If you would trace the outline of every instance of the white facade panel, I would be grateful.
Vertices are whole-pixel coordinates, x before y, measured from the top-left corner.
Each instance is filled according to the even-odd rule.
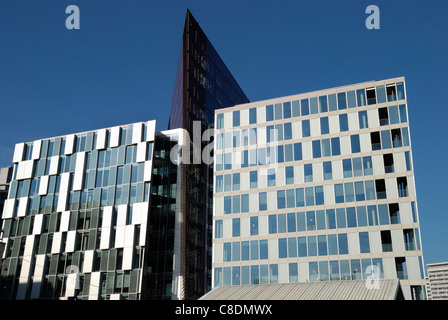
[[[102,228],[101,232],[100,243],[100,249],[109,249],[110,247],[110,240],[111,228],[107,227],[106,228]]]
[[[348,119],[349,129],[350,131],[359,130],[358,112],[350,112],[346,115],[348,115]]]
[[[266,122],[266,110],[265,106],[260,106],[256,108],[257,112],[257,123],[262,123]]]
[[[125,270],[132,270],[133,256],[134,249],[130,247],[125,247],[123,251],[123,260],[122,269]]]
[[[310,141],[306,141],[302,143],[302,146],[303,160],[309,160],[313,158],[312,153],[312,142]]]
[[[96,144],[96,150],[106,149],[107,133],[107,130],[105,129],[101,129],[97,131]]]
[[[70,187],[70,173],[68,172],[64,172],[66,173],[63,173],[59,176],[61,177],[60,182],[59,192],[68,192]]]
[[[65,211],[67,206],[67,202],[68,192],[60,192],[59,195],[57,207],[57,211],[60,212],[61,212]]]
[[[230,238],[232,235],[232,220],[230,219],[224,219],[223,222],[223,238]]]
[[[146,127],[147,132],[146,133],[146,141],[154,141],[155,137],[156,125],[156,120],[152,120],[145,123],[147,124]]]
[[[406,172],[406,166],[404,152],[395,152],[394,154],[393,152],[394,170],[397,173]]]
[[[258,220],[259,226],[259,235],[267,235],[268,233],[268,217],[265,215],[261,216],[259,216],[259,222]]]
[[[65,252],[69,253],[75,251],[75,246],[76,242],[77,232],[76,230],[72,230],[67,232],[66,243],[65,248]]]
[[[13,158],[13,163],[17,163],[21,162],[24,156],[25,143],[19,143],[15,145],[15,148]]]
[[[17,217],[24,217],[26,214],[28,206],[28,202],[29,198],[27,197],[23,197],[19,199],[19,203],[17,213]]]
[[[342,160],[335,160],[333,161],[332,162],[332,172],[333,180],[338,180],[343,178]]]
[[[315,137],[320,136],[320,118],[312,118],[314,119],[310,119],[310,131],[311,137]]]
[[[395,230],[391,230],[392,245],[394,252],[403,252],[405,251],[404,242],[403,230],[401,229],[397,229]]]
[[[84,260],[82,273],[89,273],[93,271],[93,263],[95,255],[95,251],[93,250],[88,250],[84,252]]]
[[[145,161],[144,166],[144,181],[146,182],[151,181],[152,171],[152,160],[148,160],[150,161]]]
[[[71,211],[65,211],[61,213],[61,217],[59,231],[67,231],[69,230],[70,212]]]
[[[36,216],[35,214],[33,228],[32,235],[41,234],[42,230],[43,214],[37,214]]]
[[[351,154],[351,147],[350,136],[342,136],[341,138],[340,136],[340,141],[341,155],[347,155]]]
[[[367,114],[368,118],[369,128],[376,128],[380,126],[379,123],[378,109],[369,109],[368,111],[367,109]]]
[[[278,283],[289,283],[289,265],[285,263],[280,263],[278,266]]]
[[[141,142],[137,144],[137,151],[136,158],[136,162],[141,163],[139,162],[143,162],[146,160],[147,148],[147,142]]]
[[[125,226],[118,226],[116,227],[115,238],[115,248],[122,248],[124,247],[125,235]]]
[[[412,224],[413,222],[413,218],[412,214],[411,203],[407,202],[400,202],[399,205],[400,217],[402,225],[403,224]]]
[[[110,147],[118,147],[120,142],[120,138],[121,128],[118,126],[117,126],[110,129],[110,136],[111,134],[110,141]]]
[[[102,229],[103,228],[108,227],[112,227],[111,226],[113,211],[113,206],[107,206],[103,208]]]
[[[89,300],[96,300],[100,297],[99,296],[101,285],[101,272],[92,272],[90,281],[89,296]]]
[[[370,133],[360,133],[360,142],[361,152],[372,152],[371,143]]]
[[[133,225],[126,225],[125,228],[125,236],[124,247],[133,247],[134,245],[134,234],[135,226]]]
[[[249,111],[248,109],[244,109],[240,111],[240,126],[244,126],[249,125]]]
[[[223,247],[222,243],[215,243],[213,246],[213,259],[212,263],[222,263],[223,261],[222,253],[223,251]]]
[[[418,256],[407,256],[406,259],[406,263],[408,278],[410,280],[417,280],[421,279],[420,265],[419,262]]]
[[[48,188],[49,176],[41,176],[40,179],[39,187],[39,191],[38,194],[41,195],[46,195],[48,191]]]
[[[250,224],[249,217],[242,217],[241,220],[240,229],[240,233],[241,237],[245,237],[250,236]]]
[[[397,277],[395,262],[395,259],[392,257],[383,257],[384,279],[396,279]]]
[[[65,148],[63,152],[64,152],[64,155],[71,155],[74,151],[75,139],[75,135],[73,134],[69,134],[71,135],[67,135],[66,138]]]
[[[127,224],[127,221],[128,205],[126,204],[122,205],[119,205],[118,208],[116,224],[118,226],[123,226]]]
[[[50,164],[49,175],[56,175],[58,173],[59,165],[59,156],[54,156],[50,158]]]
[[[396,178],[387,178],[385,179],[385,183],[386,189],[387,199],[394,199],[398,198],[398,191]]]
[[[249,208],[250,212],[258,212],[259,210],[259,195],[255,193],[249,195],[249,203],[250,201]]]
[[[382,247],[380,231],[374,230],[376,231],[369,231],[369,237],[370,249],[371,253],[381,253],[382,251]]]
[[[360,252],[359,238],[359,234],[354,232],[348,234],[347,233],[349,254],[359,254]]]
[[[53,233],[53,239],[52,243],[51,252],[53,254],[60,253],[61,251],[62,233],[63,232],[57,232]]]
[[[14,216],[14,211],[16,206],[16,202],[19,200],[13,199],[6,199],[4,205],[2,219],[13,218]]]
[[[135,123],[133,124],[132,137],[132,142],[133,144],[140,143],[142,140],[142,135],[143,123],[139,122],[141,123]]]
[[[33,144],[33,150],[31,159],[34,160],[36,160],[40,158],[40,154],[41,150],[42,140],[35,140]]]
[[[27,235],[26,238],[25,247],[23,255],[26,256],[30,256],[33,254],[33,250],[35,241],[35,235]]]
[[[269,259],[278,259],[278,239],[268,239],[268,255]]]
[[[383,155],[373,155],[372,158],[373,174],[376,175],[381,175],[385,174],[384,164]]]
[[[329,121],[329,130],[330,134],[340,133],[339,132],[339,120],[337,115],[332,115],[328,117]]]
[[[324,201],[325,205],[331,205],[335,203],[334,186],[335,185],[324,185]]]

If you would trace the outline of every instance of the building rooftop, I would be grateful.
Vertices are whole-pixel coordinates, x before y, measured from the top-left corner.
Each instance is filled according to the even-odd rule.
[[[368,287],[365,280],[335,281],[277,284],[248,285],[238,286],[223,286],[215,288],[198,300],[403,300],[404,298],[398,278],[396,279],[378,280],[379,286],[377,289]]]

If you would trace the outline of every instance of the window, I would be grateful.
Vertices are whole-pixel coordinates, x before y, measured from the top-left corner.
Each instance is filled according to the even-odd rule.
[[[246,213],[249,212],[249,195],[247,194],[242,194],[241,197],[241,211],[242,213]]]
[[[318,205],[323,205],[324,203],[324,195],[323,186],[316,186],[315,189],[315,204]]]
[[[286,144],[288,145],[284,145],[285,151],[285,161],[287,162],[294,161],[293,150],[293,145],[291,144]]]
[[[394,165],[393,154],[383,154],[383,160],[385,171],[385,173],[393,173],[394,171]]]
[[[312,182],[313,180],[313,171],[312,164],[305,164],[304,167],[304,172],[305,182]]]
[[[250,242],[250,246],[251,260],[258,260],[259,258],[259,241],[257,240],[253,240]]]
[[[337,228],[346,228],[346,215],[345,208],[337,208],[336,210]]]
[[[367,213],[366,208],[365,206],[361,206],[356,208],[357,212],[357,215],[358,227],[363,227],[368,225],[367,220]],[[356,187],[355,188],[356,190]]]
[[[357,133],[356,135],[352,135],[350,136],[351,144],[351,149],[352,153],[357,153],[361,152],[360,147],[360,141],[359,136]]]
[[[416,246],[415,242],[416,242],[415,238],[414,231],[413,229],[404,229],[403,232],[404,238],[405,248],[407,251],[412,250],[416,250]]]
[[[340,132],[344,132],[349,130],[348,123],[348,119],[347,114],[340,114],[339,117],[339,124]]]
[[[308,256],[312,257],[313,256],[317,256],[317,251],[316,236],[309,236],[307,237],[308,247]]]
[[[390,124],[396,124],[400,123],[399,114],[398,106],[390,106],[389,108],[389,112]]]
[[[365,192],[366,198],[366,200],[374,200],[377,198],[375,197],[376,193],[373,179],[368,181],[365,181],[365,186],[366,194]]]
[[[402,82],[396,84],[397,88],[397,94],[398,100],[402,100],[405,99],[405,96],[404,83]]]
[[[310,206],[314,205],[314,192],[313,187],[307,187],[306,189],[305,187],[305,192],[306,206]]]
[[[386,94],[385,87],[383,84],[382,86],[378,86],[376,87],[377,103],[382,103],[386,102]]]
[[[404,280],[408,279],[407,272],[406,261],[405,257],[397,257],[395,258],[396,270],[398,279]]]
[[[378,220],[377,209],[375,205],[372,205],[367,207],[367,214],[368,218],[369,226],[373,226],[378,225]]]
[[[392,148],[391,139],[391,135],[389,130],[384,130],[386,131],[381,131],[381,135],[382,147],[383,149],[387,149]]]
[[[260,192],[259,195],[259,211],[266,211],[267,209],[267,193],[265,192]]]
[[[231,190],[231,180],[232,176],[229,174],[225,175],[224,176],[224,192],[232,191]]]
[[[324,134],[329,134],[329,122],[328,117],[322,117],[321,119],[320,117],[320,122],[321,132],[322,136]]]
[[[312,140],[313,157],[314,158],[320,158],[321,156],[321,145],[320,140],[314,140],[313,142]]]
[[[319,108],[320,112],[326,112],[328,111],[327,100],[327,96],[320,96],[319,99]]]
[[[234,173],[233,176],[233,191],[239,191],[240,189],[240,173]]]
[[[323,170],[324,180],[332,180],[332,168],[331,161],[326,161],[328,162],[323,162]]]
[[[407,121],[407,116],[406,105],[400,105],[399,107],[400,119],[401,123],[406,123]]]
[[[380,225],[388,225],[390,222],[389,217],[388,206],[385,204],[380,204],[379,206],[378,204],[378,209],[379,221]]]
[[[318,99],[317,97],[313,97],[311,98],[310,99],[310,104],[311,114],[317,114],[319,111],[318,103]]]
[[[288,166],[290,167],[285,167],[285,170],[286,184],[294,184],[294,167],[292,166]]]
[[[343,162],[343,174],[344,178],[347,178],[352,177],[352,164],[351,159],[343,159],[342,164]]]
[[[327,254],[327,239],[326,235],[319,235],[318,238],[318,252],[319,256],[326,256]]]
[[[309,103],[308,99],[302,99],[301,102],[301,115],[304,116],[309,115]]]
[[[284,140],[288,140],[292,139],[292,124],[290,123],[285,123],[284,126],[284,137],[283,135]]]
[[[292,113],[293,117],[296,117],[300,116],[300,103],[297,99],[296,101],[292,101]]]
[[[392,245],[391,234],[390,230],[382,230],[380,234],[381,238],[382,250],[384,252],[392,252],[393,250]]]
[[[395,101],[397,100],[397,92],[395,86],[396,85],[389,85],[386,87],[387,97],[388,102]]]
[[[258,172],[256,171],[250,171],[250,188],[253,189],[258,187]]]
[[[302,160],[302,144],[300,143],[294,143],[294,160],[297,161]]]
[[[337,101],[336,94],[329,94],[328,97],[329,111],[336,111],[337,109]]]
[[[367,101],[368,105],[376,104],[376,97],[375,88],[367,88],[366,91]]]
[[[347,100],[348,106],[349,108],[353,108],[356,107],[356,98],[355,91],[348,91],[347,94]]]
[[[233,111],[233,127],[237,127],[240,126],[240,112],[238,109],[237,111]]]
[[[278,222],[278,233],[285,233],[287,229],[286,226],[286,214],[278,214],[277,218]]]
[[[372,159],[371,156],[366,156],[368,157],[363,157],[363,165],[364,175],[372,175],[373,173],[372,163]]]
[[[362,129],[368,128],[368,122],[367,115],[367,111],[361,111],[358,113],[359,123],[359,128]]]
[[[275,104],[274,108],[274,112],[275,120],[279,120],[282,119],[282,104],[280,103],[276,104]]]
[[[278,209],[282,209],[286,208],[286,201],[285,190],[278,190],[277,193],[277,207]]]
[[[359,232],[359,236],[360,252],[363,253],[370,253],[369,237],[369,233],[367,232]]]
[[[310,120],[303,120],[302,123],[302,137],[309,137],[311,133],[310,130]]]
[[[335,211],[334,209],[327,209],[326,212],[326,217],[327,229],[334,229],[336,228],[336,224]]]
[[[406,177],[398,177],[397,180],[398,193],[399,197],[406,197],[408,196],[408,192],[407,179]]]
[[[268,216],[268,220],[269,234],[273,234],[277,233],[277,216],[274,214]]]
[[[268,187],[277,185],[276,184],[276,180],[275,169],[268,169],[267,172],[267,181]]]
[[[347,234],[341,233],[343,234],[338,234],[338,241],[339,253],[340,255],[344,254],[348,254],[348,245]]]
[[[375,180],[375,184],[376,192],[377,199],[386,199],[386,193],[385,180],[383,179],[377,179],[379,180]]]
[[[344,183],[345,195],[345,202],[351,202],[355,201],[354,195],[354,191],[353,184],[352,182],[347,182],[349,183]]]
[[[354,158],[352,159],[353,167],[353,176],[356,177],[361,176],[363,175],[362,160],[360,157],[358,158]]]
[[[291,118],[291,102],[284,102],[283,105],[283,119],[286,119]]]
[[[274,114],[273,105],[267,105],[266,108],[266,121],[273,121],[274,119]]]
[[[406,151],[405,154],[406,170],[408,171],[412,171],[412,167],[410,151]]]
[[[232,207],[231,206],[231,196],[228,196],[224,197],[224,214],[230,214],[231,212]]]
[[[403,146],[402,138],[401,134],[401,130],[399,129],[394,129],[392,130],[391,131],[392,139],[392,143],[394,148],[401,147]]]
[[[365,106],[366,104],[366,96],[365,91],[364,89],[360,89],[358,90],[357,91],[357,101],[358,107]]]
[[[344,195],[343,184],[335,184],[334,186],[335,198],[335,202],[338,203],[344,203]]]
[[[287,214],[287,231],[290,232],[295,232],[296,230],[296,214],[293,212]]]
[[[400,216],[399,207],[398,203],[391,203],[393,204],[389,204],[389,208],[390,222],[392,224],[400,224]]]
[[[249,111],[249,124],[256,124],[257,122],[257,109],[255,108],[250,108]]]
[[[323,139],[321,143],[322,143],[322,157],[326,157],[331,156],[331,146],[330,139]]]
[[[340,149],[340,142],[339,137],[334,137],[336,138],[331,138],[331,142],[332,156],[336,156],[341,154]]]
[[[372,151],[379,150],[381,150],[381,146],[380,133],[378,132],[372,132],[370,133],[371,139]]]
[[[355,182],[355,191],[356,201],[364,201],[365,199],[364,189],[364,185],[363,181],[357,181],[359,182]]]
[[[298,256],[301,257],[306,257],[307,255],[307,246],[306,237],[298,237]]]
[[[232,221],[232,237],[239,237],[240,235],[240,218],[233,218]]]
[[[342,92],[337,94],[338,102],[338,109],[341,110],[346,109],[347,107],[346,99],[346,95],[345,92]]]
[[[305,206],[304,189],[302,188],[297,188],[296,191],[296,207],[303,207]]]

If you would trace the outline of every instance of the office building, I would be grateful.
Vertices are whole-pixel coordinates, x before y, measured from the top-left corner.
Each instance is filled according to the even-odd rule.
[[[428,300],[448,300],[448,262],[442,263],[435,263],[427,265],[427,270],[428,276],[427,274],[426,291]]]
[[[0,168],[0,218],[1,220],[1,215],[3,211],[4,203],[5,199],[6,200],[9,188],[9,184],[11,180],[12,176],[12,167],[3,167],[5,168]]]
[[[405,85],[405,79],[400,78],[369,82],[245,104],[215,111],[215,138],[213,274],[213,287],[226,286],[344,280],[399,279],[405,299],[423,299],[425,285],[421,242]]]

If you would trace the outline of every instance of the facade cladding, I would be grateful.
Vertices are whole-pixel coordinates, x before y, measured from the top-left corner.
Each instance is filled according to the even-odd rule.
[[[214,227],[213,254],[213,286],[339,280],[382,279],[399,279],[406,299],[422,299],[424,295],[424,278],[422,250],[421,246],[404,77],[353,85],[242,105],[217,111],[215,117]]]
[[[199,123],[201,133],[213,126],[214,122],[214,110],[249,102],[247,98],[190,12],[188,10],[186,18],[171,110],[169,122],[169,129],[182,128],[193,138],[193,126]],[[179,285],[179,298],[184,299],[197,299],[211,289],[211,263],[212,227],[213,168],[203,163],[194,163],[190,160],[190,164],[183,163],[181,167],[182,185],[180,193],[183,225],[181,235],[181,273]],[[201,146],[192,146],[191,155],[195,153],[194,147],[203,150],[208,142],[202,142]],[[158,295],[153,298],[163,298]]]
[[[147,261],[146,257],[149,203],[153,165],[153,153],[155,129],[155,120],[65,136],[17,144],[14,153],[14,171],[3,215],[3,240],[6,246],[1,274],[1,299],[49,299],[66,298],[89,299],[141,299],[143,271]]]

